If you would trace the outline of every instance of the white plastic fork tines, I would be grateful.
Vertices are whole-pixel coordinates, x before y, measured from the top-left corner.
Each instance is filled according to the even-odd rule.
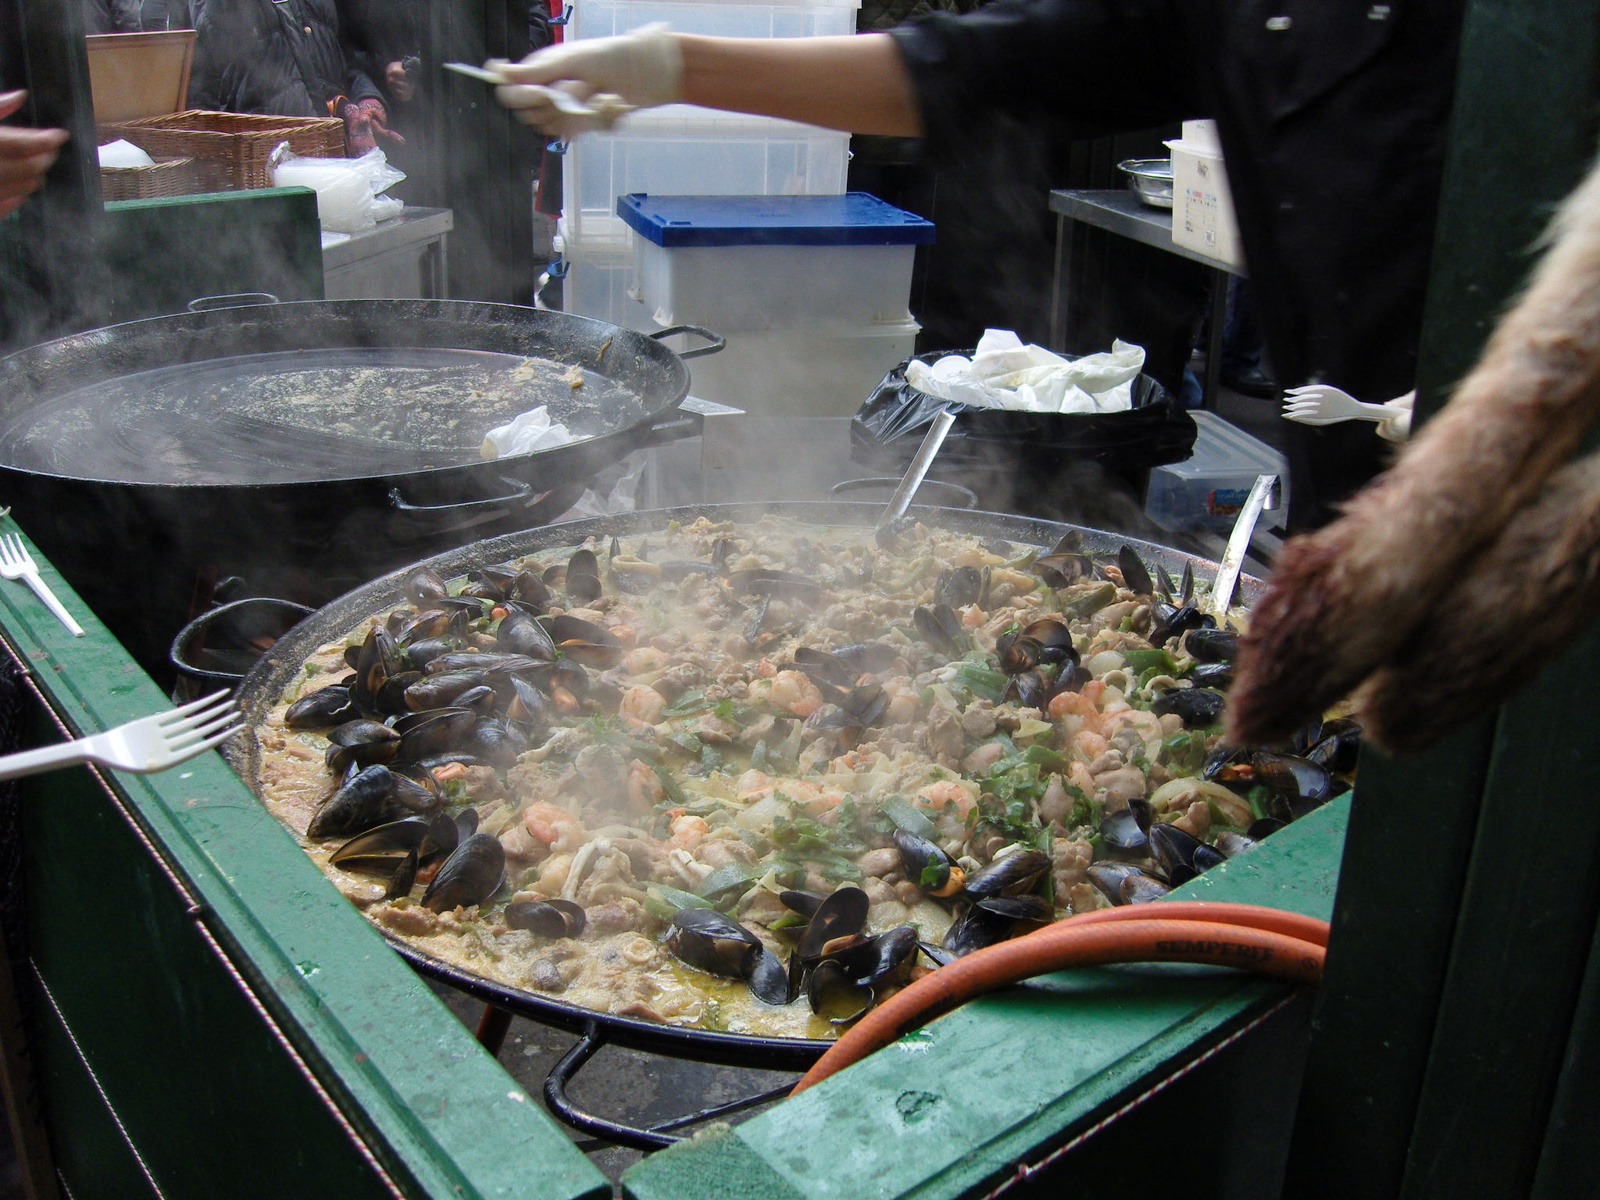
[[[172,767],[220,744],[242,727],[242,718],[228,692],[221,691],[176,708],[132,721],[104,732],[65,743],[0,756],[0,781],[29,775],[76,763],[89,762],[137,773],[151,773]]]
[[[1379,422],[1396,419],[1406,414],[1406,408],[1397,405],[1364,403],[1338,388],[1325,384],[1312,384],[1286,390],[1282,413],[1285,418],[1307,425],[1324,425],[1350,420],[1364,420]]]
[[[83,629],[43,581],[36,564],[20,537],[14,533],[0,534],[0,577],[10,580],[23,580],[74,636],[84,636]]]

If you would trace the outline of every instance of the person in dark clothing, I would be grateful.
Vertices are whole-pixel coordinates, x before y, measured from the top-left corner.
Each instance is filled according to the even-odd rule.
[[[968,15],[929,14],[883,35],[755,41],[634,32],[615,38],[568,44],[505,67],[502,100],[540,128],[568,135],[583,121],[558,112],[541,85],[559,83],[581,94],[609,91],[636,105],[679,101],[795,119],[860,132],[918,136],[933,161],[957,160],[964,149],[992,138],[998,114],[1043,137],[1083,138],[1156,127],[1199,116],[1217,119],[1263,334],[1279,383],[1331,380],[1362,398],[1384,401],[1413,387],[1464,0],[1395,0],[1379,5],[1330,5],[1318,0],[1279,0],[1270,7],[1227,0],[997,0]],[[1381,465],[1369,431],[1332,426],[1292,434],[1293,526],[1318,525]]]
[[[162,31],[194,28],[190,0],[83,0],[83,14],[86,33],[92,35]]]
[[[347,152],[357,155],[373,148],[378,138],[398,139],[387,127],[387,114],[379,89],[369,75],[348,65],[339,38],[337,11],[332,0],[195,0],[197,39],[189,92],[190,107],[219,111],[296,116],[339,116],[345,121]]]
[[[394,0],[336,0],[341,41],[349,67],[364,74],[377,84],[390,108],[409,103],[416,97],[423,35],[420,25],[424,12],[422,5]]]

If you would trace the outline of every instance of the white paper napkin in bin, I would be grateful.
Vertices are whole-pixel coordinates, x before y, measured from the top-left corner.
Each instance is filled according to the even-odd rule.
[[[1024,344],[1013,330],[986,329],[971,358],[949,354],[929,364],[914,359],[907,368],[907,381],[918,390],[941,399],[981,407],[1045,413],[1105,413],[1132,409],[1132,387],[1145,362],[1144,348],[1115,339],[1112,350],[1069,360],[1033,344]]]

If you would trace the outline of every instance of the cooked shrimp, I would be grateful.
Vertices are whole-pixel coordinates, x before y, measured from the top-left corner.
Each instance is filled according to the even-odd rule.
[[[653,769],[641,760],[635,759],[630,762],[626,785],[629,802],[634,811],[641,814],[649,811],[652,807],[665,799],[665,789],[659,777]]]
[[[773,781],[771,776],[757,769],[751,768],[742,773],[735,783],[735,795],[741,801],[751,801],[762,798],[772,791]]]
[[[710,832],[709,824],[701,817],[689,814],[684,814],[673,818],[670,824],[671,835],[667,840],[668,845],[676,849],[686,849]]]
[[[821,707],[823,702],[820,690],[803,672],[792,670],[778,671],[773,680],[769,697],[771,703],[790,712],[803,719],[809,717]]]
[[[638,686],[627,689],[623,694],[619,709],[620,713],[628,722],[646,726],[653,726],[661,720],[666,704],[666,699],[652,687],[644,686]]]
[[[624,670],[629,674],[636,675],[665,669],[668,659],[663,650],[653,646],[643,646],[632,649],[624,656],[623,663]]]
[[[912,798],[912,803],[919,807],[944,812],[953,804],[957,818],[963,822],[976,803],[976,797],[961,782],[946,780],[929,784],[920,789]]]
[[[581,823],[565,808],[546,802],[534,802],[525,812],[523,818],[527,830],[533,837],[559,853],[570,853],[583,844],[586,834]]]

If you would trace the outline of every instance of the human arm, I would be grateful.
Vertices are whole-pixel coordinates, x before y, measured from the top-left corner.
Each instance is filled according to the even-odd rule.
[[[525,122],[564,136],[606,124],[560,112],[550,101],[548,88],[556,85],[580,99],[609,94],[636,108],[680,102],[799,121],[857,132],[915,136],[921,131],[913,90],[892,39],[886,35],[782,39],[732,39],[673,34],[661,27],[645,27],[620,36],[565,43],[531,55],[520,63],[493,63],[509,84],[498,89],[499,99]]]
[[[19,207],[30,193],[36,190],[55,161],[60,147],[68,140],[67,131],[59,129],[32,129],[0,125],[0,218],[8,215]],[[26,96],[25,92],[20,90],[0,95],[0,120],[10,116],[20,108]]]

